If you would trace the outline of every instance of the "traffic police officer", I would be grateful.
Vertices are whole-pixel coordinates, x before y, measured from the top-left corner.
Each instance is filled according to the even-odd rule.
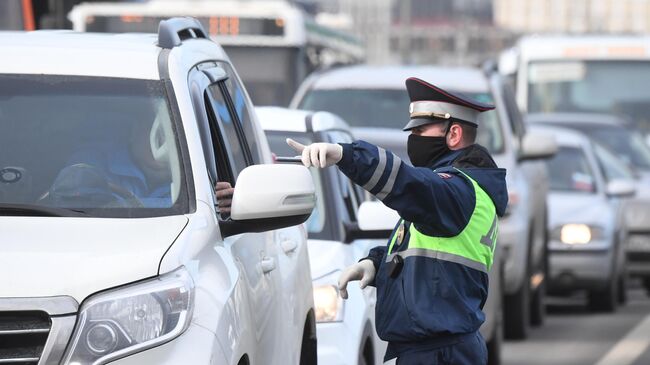
[[[504,169],[499,169],[485,148],[474,143],[479,113],[490,110],[494,107],[448,92],[417,78],[408,78],[406,86],[410,99],[410,120],[403,129],[410,132],[407,148],[412,167],[402,162],[395,154],[363,141],[346,144],[317,143],[304,146],[288,138],[287,143],[302,154],[302,161],[305,166],[325,167],[336,164],[343,173],[370,192],[389,207],[397,211],[401,217],[386,246],[374,247],[367,257],[344,271],[339,280],[340,296],[347,298],[346,284],[352,280],[361,280],[360,286],[373,285],[377,287],[376,327],[380,338],[389,342],[385,360],[397,357],[397,364],[459,364],[478,365],[487,363],[487,348],[478,330],[485,318],[482,309],[488,294],[488,272],[492,264],[497,234],[497,216],[502,216],[508,203]]]

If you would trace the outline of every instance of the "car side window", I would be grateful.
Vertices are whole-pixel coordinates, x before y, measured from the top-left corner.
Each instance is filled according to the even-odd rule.
[[[234,186],[237,177],[242,170],[252,163],[246,139],[238,126],[236,118],[229,105],[230,100],[226,86],[223,81],[210,85],[205,94],[207,110],[210,121],[211,133],[213,136],[213,144],[217,140],[217,147],[223,148],[223,151],[216,151],[217,167],[220,174],[220,180],[224,182],[223,169],[230,170],[229,182]],[[224,159],[227,155],[227,161],[218,161]]]
[[[262,163],[261,155],[257,141],[256,135],[250,108],[248,107],[247,100],[244,89],[233,69],[228,63],[222,62],[217,62],[218,65],[226,71],[228,78],[224,83],[231,97],[234,111],[241,126],[249,147],[253,161],[256,164]]]

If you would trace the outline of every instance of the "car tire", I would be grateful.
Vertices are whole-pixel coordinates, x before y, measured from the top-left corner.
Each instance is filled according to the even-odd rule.
[[[501,365],[501,355],[504,331],[502,323],[498,323],[495,327],[494,332],[491,338],[487,343],[488,359],[487,365]]]
[[[300,361],[300,365],[317,365],[317,343],[315,319],[313,312],[310,312],[308,317],[305,323],[302,340],[301,346]]]
[[[374,356],[374,352],[371,338],[368,337],[364,340],[363,345],[359,350],[358,365],[375,365]]]
[[[547,239],[547,235],[542,233],[543,247],[543,253],[535,272],[544,276],[539,284],[531,293],[531,298],[530,302],[531,306],[530,313],[530,324],[535,327],[543,325],[546,315],[546,304],[545,300],[546,296],[546,282],[548,270],[548,258]],[[546,219],[543,220],[542,232],[546,232]],[[529,239],[534,240],[534,236]],[[530,279],[532,282],[532,275]]]
[[[536,290],[531,293],[531,301],[530,322],[531,326],[536,327],[543,325],[546,315],[545,299],[546,293],[545,284],[545,280],[539,284]]]
[[[610,313],[615,312],[618,306],[619,286],[619,278],[615,277],[610,279],[605,288],[601,290],[596,290],[588,292],[588,305],[591,311],[604,312]]]
[[[520,288],[515,293],[504,296],[504,304],[503,308],[504,324],[505,338],[510,339],[521,340],[526,338],[528,334],[530,319],[529,315],[530,305],[530,293],[529,280],[524,280]]]

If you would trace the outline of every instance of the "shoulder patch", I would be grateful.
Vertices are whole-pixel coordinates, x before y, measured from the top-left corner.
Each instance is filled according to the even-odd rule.
[[[439,176],[443,179],[449,179],[453,177],[454,176],[448,173],[437,173],[438,177]]]

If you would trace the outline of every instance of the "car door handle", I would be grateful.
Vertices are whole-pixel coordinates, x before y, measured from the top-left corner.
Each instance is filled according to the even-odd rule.
[[[294,252],[297,248],[298,247],[298,243],[294,240],[285,240],[281,242],[281,246],[284,252],[287,254]]]
[[[260,266],[264,274],[268,273],[272,271],[276,268],[276,263],[274,258],[264,257],[260,262]]]

